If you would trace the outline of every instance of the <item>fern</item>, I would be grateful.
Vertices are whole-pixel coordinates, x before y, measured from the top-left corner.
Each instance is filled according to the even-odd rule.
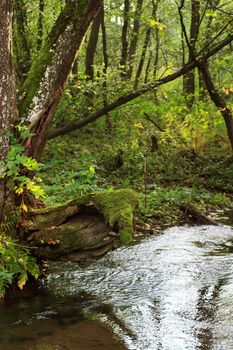
[[[36,279],[38,279],[40,272],[39,267],[35,259],[29,253],[29,251],[22,246],[16,241],[2,234],[0,237],[0,298],[3,298],[5,291],[6,287],[10,285],[15,280],[19,288],[22,289],[26,283],[28,279],[28,274],[32,275]]]
[[[20,210],[21,209],[17,208],[13,210],[12,210],[10,214],[7,216],[5,216],[3,221],[0,225],[0,232],[4,233],[5,234],[9,233],[13,230],[17,223],[19,219],[20,214]]]

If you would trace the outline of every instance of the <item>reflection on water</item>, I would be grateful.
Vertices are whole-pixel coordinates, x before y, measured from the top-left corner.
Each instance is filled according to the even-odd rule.
[[[49,279],[49,288],[58,295],[77,295],[82,292],[89,293],[90,299],[87,309],[97,313],[104,322],[111,325],[114,331],[125,343],[128,349],[137,350],[208,350],[233,349],[233,254],[226,254],[224,248],[228,247],[233,236],[233,230],[225,226],[216,227],[211,226],[188,228],[172,228],[159,237],[146,240],[135,246],[120,249],[109,254],[94,265],[83,270],[74,264],[67,264],[65,268],[58,265],[54,266],[54,270]]]
[[[52,263],[47,287],[48,293],[28,301],[23,299],[19,302],[4,304],[0,309],[0,350],[117,350],[121,349],[140,350],[233,350],[233,258],[232,251],[233,230],[226,226],[203,226],[201,227],[179,227],[170,229],[160,236],[147,239],[134,246],[121,248],[108,254],[93,265],[82,269],[76,263]],[[125,348],[113,337],[110,329],[112,329],[117,338],[123,341]],[[108,328],[95,321],[88,319],[90,315],[95,319],[101,320]]]
[[[96,321],[88,320],[81,310],[81,307],[87,306],[89,302],[87,297],[84,301],[83,297],[73,298],[52,298],[47,295],[42,295],[29,300],[23,299],[19,301],[11,302],[0,306],[0,350],[95,350],[101,350],[105,349],[114,350],[121,350],[125,348],[115,339],[113,339],[113,335],[111,331]]]

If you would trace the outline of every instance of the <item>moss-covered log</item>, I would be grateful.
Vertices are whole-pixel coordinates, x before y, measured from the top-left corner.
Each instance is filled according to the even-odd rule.
[[[54,259],[71,253],[78,252],[77,256],[81,258],[86,254],[88,256],[97,256],[102,254],[113,247],[116,240],[126,244],[132,239],[134,228],[133,220],[134,216],[134,210],[138,203],[138,196],[134,191],[127,189],[123,190],[114,190],[89,194],[75,199],[64,204],[46,208],[32,210],[28,213],[27,232],[27,241],[34,247],[36,247],[35,253],[40,257]]]

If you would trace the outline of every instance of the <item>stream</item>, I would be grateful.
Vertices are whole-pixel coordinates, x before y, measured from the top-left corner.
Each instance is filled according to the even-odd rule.
[[[111,252],[91,266],[83,268],[74,263],[51,263],[47,286],[36,297],[7,302],[0,307],[0,350],[105,350],[118,350],[122,349],[141,350],[233,350],[233,261],[233,230],[228,226],[175,227],[167,230],[162,235],[146,238],[129,247],[123,247]]]

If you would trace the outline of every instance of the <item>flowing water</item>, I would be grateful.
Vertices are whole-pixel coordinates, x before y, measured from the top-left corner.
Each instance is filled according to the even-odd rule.
[[[82,350],[96,349],[162,350],[233,350],[233,254],[233,230],[227,226],[202,226],[200,227],[178,227],[167,230],[163,235],[146,239],[129,247],[124,247],[110,253],[90,267],[81,268],[75,263],[60,263],[52,264],[47,287],[50,297],[36,297],[33,301],[7,305],[0,309],[0,340],[4,350],[32,349],[47,350],[73,349]],[[116,341],[109,330],[111,329],[120,342]],[[40,338],[40,346],[34,340]],[[57,347],[47,347],[51,344]]]

